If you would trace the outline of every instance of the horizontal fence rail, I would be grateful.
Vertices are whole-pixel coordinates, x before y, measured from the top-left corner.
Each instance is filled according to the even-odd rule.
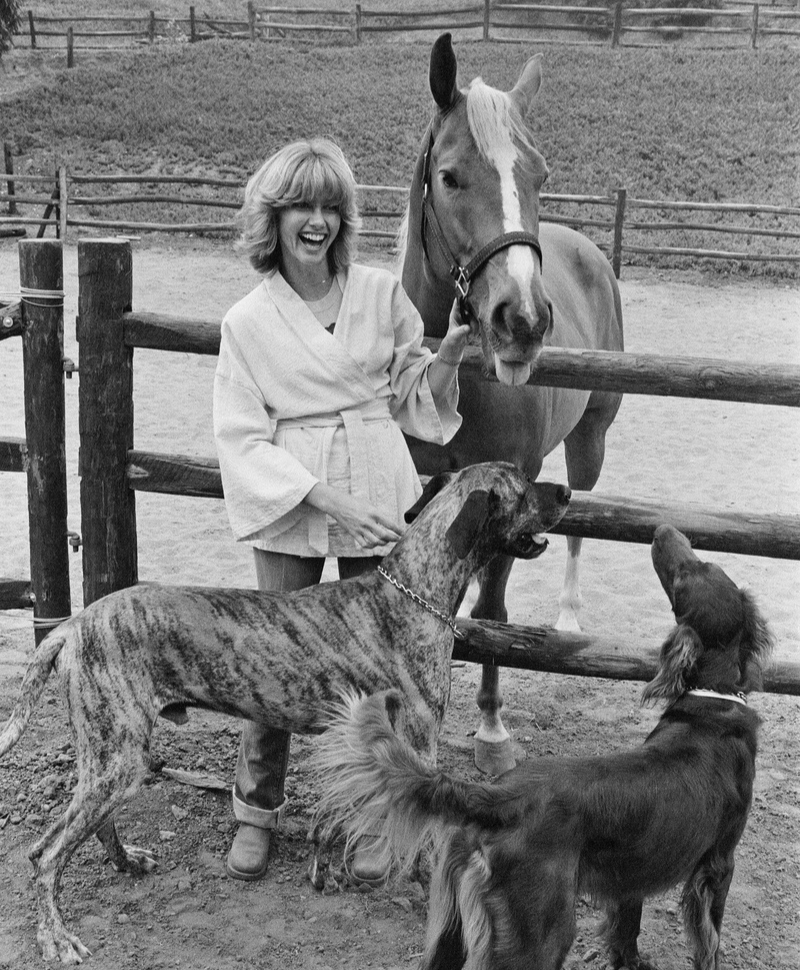
[[[560,632],[550,628],[531,627],[485,620],[458,618],[457,625],[466,638],[454,641],[453,659],[476,663],[551,673],[648,682],[655,676],[658,668],[658,651],[623,645],[619,639],[602,636]],[[775,661],[764,671],[764,691],[800,696],[800,663],[789,661]]]
[[[219,349],[220,324],[191,318],[121,310],[132,303],[132,260],[130,242],[83,240],[78,248],[81,363],[81,500],[84,537],[84,602],[138,581],[135,493],[145,491],[221,499],[221,476],[216,458],[161,454],[135,449],[133,431],[133,366],[135,347],[214,355]],[[651,543],[654,528],[666,520],[686,532],[697,548],[800,560],[800,516],[746,514],[682,504],[576,493],[558,531],[620,541]],[[476,662],[595,676],[647,679],[652,673],[654,658],[648,649],[640,659],[603,640],[491,624],[481,621],[464,621],[467,637],[456,656]],[[800,664],[776,664],[767,671],[767,689],[800,694]],[[764,370],[764,384],[780,386],[787,375]],[[472,354],[461,367],[478,366]],[[106,538],[113,533],[116,540],[112,549]],[[716,370],[732,365],[718,360]],[[788,374],[797,384],[800,374]],[[798,405],[797,395],[788,403]]]
[[[622,187],[609,195],[541,194],[541,221],[566,225],[584,232],[608,255],[618,277],[624,256],[688,257],[758,263],[800,264],[800,207],[749,203],[712,203],[645,199],[630,196]],[[71,175],[64,165],[52,176],[15,174],[9,145],[5,147],[6,173],[0,173],[0,232],[17,233],[26,226],[36,226],[40,237],[52,226],[57,236],[65,240],[68,229],[205,234],[234,233],[237,229],[231,214],[241,206],[245,183],[235,179],[179,175],[148,175],[117,173],[105,175]],[[359,185],[358,190],[364,224],[361,235],[369,239],[394,241],[407,204],[408,188],[397,186]],[[705,240],[714,235],[738,238],[735,247],[716,248]],[[748,248],[751,241],[775,240],[775,246]],[[202,217],[179,220],[184,210],[198,211]],[[158,216],[119,217],[137,211]],[[666,238],[664,245],[652,239],[657,233]],[[743,223],[743,215],[754,221],[750,224]],[[164,219],[165,206],[171,219]]]
[[[213,18],[189,5],[187,18],[167,18],[150,11],[148,16],[47,16],[28,11],[27,36],[32,48],[56,49],[66,45],[70,67],[76,49],[107,49],[127,45],[186,40],[192,43],[214,39],[272,41],[289,39],[330,43],[338,37],[355,44],[370,36],[427,31],[469,31],[487,41],[553,42],[553,34],[584,35],[561,43],[621,46],[654,46],[666,38],[673,42],[683,36],[703,35],[718,46],[730,46],[730,41],[755,48],[764,37],[800,37],[800,10],[787,4],[744,2],[718,7],[625,7],[620,0],[604,5],[586,5],[494,2],[486,0],[463,6],[445,4],[412,10],[381,10],[365,8],[362,4],[340,8],[277,6],[259,7],[251,0],[242,8],[242,19]]]
[[[575,350],[545,347],[534,362],[529,383],[592,390],[615,391],[631,394],[669,396],[800,407],[800,365],[759,365],[744,361],[731,361],[712,358],[691,358],[620,352]],[[123,315],[125,346],[210,355],[218,354],[220,336],[219,323],[154,313],[132,311]],[[479,348],[467,347],[461,367],[478,372],[483,372],[483,357]],[[427,337],[424,344],[435,351],[440,341]],[[487,374],[485,380],[496,381],[496,375]]]

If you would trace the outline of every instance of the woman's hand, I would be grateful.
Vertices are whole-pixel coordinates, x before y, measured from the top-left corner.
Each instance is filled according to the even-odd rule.
[[[456,367],[460,365],[467,343],[470,332],[470,326],[464,322],[460,312],[457,298],[453,303],[449,318],[448,330],[439,347],[438,356],[443,363]]]
[[[434,398],[438,398],[445,394],[451,386],[454,380],[462,359],[470,331],[469,325],[464,323],[458,308],[457,301],[454,300],[449,319],[448,331],[440,344],[439,350],[428,370],[428,382]]]
[[[357,499],[348,493],[320,482],[313,486],[303,501],[307,504],[328,514],[353,538],[358,548],[370,549],[398,541],[402,535],[402,527],[383,514],[374,506]]]

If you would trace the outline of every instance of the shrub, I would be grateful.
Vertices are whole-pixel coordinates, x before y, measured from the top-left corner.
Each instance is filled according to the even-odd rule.
[[[9,50],[13,43],[12,38],[13,34],[19,30],[20,22],[20,11],[19,0],[0,0],[0,57],[4,53]]]

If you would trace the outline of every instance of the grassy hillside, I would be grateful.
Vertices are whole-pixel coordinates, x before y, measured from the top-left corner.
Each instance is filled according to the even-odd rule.
[[[52,72],[37,86],[3,102],[0,133],[34,169],[49,172],[63,159],[73,172],[217,173],[245,178],[263,158],[286,140],[314,132],[334,135],[349,155],[359,182],[406,185],[431,106],[427,80],[429,46],[423,43],[385,43],[333,48],[220,42],[173,46],[81,59],[76,69]],[[548,192],[601,193],[621,184],[638,197],[800,205],[798,153],[800,142],[800,57],[791,48],[733,52],[670,48],[613,52],[607,49],[556,47],[543,49],[545,81],[533,115],[533,128],[551,171]],[[521,45],[457,43],[462,83],[479,74],[496,87],[511,87],[531,50]]]

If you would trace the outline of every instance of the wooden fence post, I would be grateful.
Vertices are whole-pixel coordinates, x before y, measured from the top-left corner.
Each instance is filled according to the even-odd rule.
[[[74,65],[74,31],[72,26],[68,26],[66,37],[67,51],[67,68],[72,68]]]
[[[248,0],[247,7],[247,15],[251,42],[256,40],[256,14],[253,0]]]
[[[360,3],[356,3],[355,8],[356,43],[360,44],[362,40],[362,9]]]
[[[194,43],[196,40],[196,28],[195,7],[191,5],[189,9],[190,31],[190,43]]]
[[[622,251],[622,241],[624,218],[626,203],[627,192],[626,188],[618,188],[615,193],[616,200],[613,244],[612,251],[612,266],[616,278],[620,279]]]
[[[29,27],[31,42],[31,48],[36,50],[37,42],[34,18],[33,11],[29,9],[28,14]]]
[[[622,0],[617,0],[614,7],[614,14],[612,34],[612,48],[618,47],[620,42],[620,38],[622,26],[622,13],[623,9]]]
[[[68,215],[68,194],[67,173],[66,166],[61,165],[58,169],[58,177],[59,199],[58,213],[59,223],[57,231],[62,243],[66,242],[67,223]]]
[[[753,7],[751,37],[751,45],[752,49],[757,49],[757,42],[759,18],[759,4],[755,3]]]
[[[10,179],[6,181],[7,189],[7,193],[9,197],[7,210],[9,215],[13,215],[17,214],[17,210],[16,201],[11,197],[15,195],[15,182]],[[7,142],[3,142],[4,164],[6,174],[13,175],[14,171],[13,164],[13,157],[10,144]]]
[[[483,41],[490,41],[490,4],[491,0],[484,0],[483,25]]]
[[[80,377],[79,391],[80,489],[83,547],[84,603],[88,604],[108,593],[135,584],[138,579],[136,518],[134,492],[129,488],[126,473],[127,454],[133,445],[133,351],[124,344],[122,314],[132,307],[132,253],[128,240],[78,240]]]
[[[61,243],[54,240],[31,239],[18,242],[23,328],[23,358],[31,581],[34,598],[34,642],[39,643],[54,625],[71,615],[68,555],[67,487],[65,447],[65,408],[63,354],[63,251]]]
[[[156,22],[155,13],[152,9],[149,13],[148,36],[148,40],[150,44],[154,44],[156,29]]]

